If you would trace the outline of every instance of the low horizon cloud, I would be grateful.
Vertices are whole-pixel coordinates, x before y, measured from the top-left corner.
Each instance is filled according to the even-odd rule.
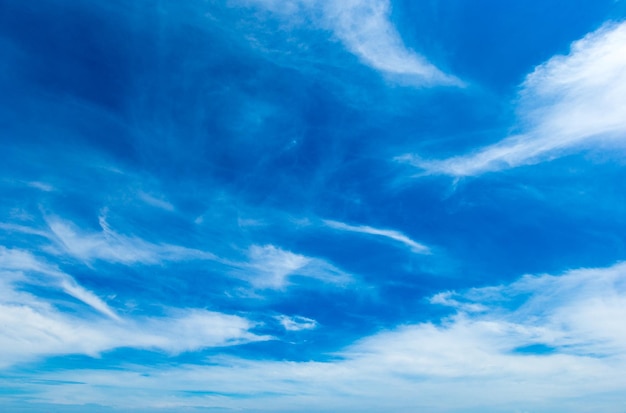
[[[606,268],[572,270],[560,275],[526,275],[510,284],[469,289],[463,292],[443,292],[433,297],[433,305],[450,305],[455,313],[438,321],[404,325],[363,338],[334,354],[336,360],[299,362],[252,360],[229,356],[219,356],[210,360],[210,365],[187,365],[163,370],[137,366],[125,372],[74,370],[45,373],[44,379],[106,384],[116,397],[95,388],[79,397],[79,403],[95,403],[115,407],[136,407],[132,398],[132,390],[140,387],[151,395],[152,407],[157,408],[170,400],[168,407],[239,408],[260,412],[259,405],[271,395],[272,409],[293,409],[312,399],[317,400],[316,407],[320,411],[340,405],[351,411],[376,411],[384,406],[408,412],[410,406],[441,412],[453,409],[488,409],[513,403],[529,410],[548,411],[559,406],[567,406],[570,412],[585,412],[585,408],[576,404],[579,397],[594,397],[606,411],[615,412],[610,403],[626,384],[622,372],[626,365],[621,355],[626,349],[626,330],[620,322],[626,315],[626,264],[620,263]],[[315,327],[314,321],[305,318],[281,316],[286,329],[294,331]],[[161,394],[175,394],[183,389],[187,392],[204,390],[223,395],[216,399],[190,395],[173,398]],[[46,391],[45,385],[39,384],[39,397],[50,403],[58,403],[64,396]],[[546,348],[542,353],[526,352],[529,348]],[[125,386],[118,386],[120,374],[124,377]],[[346,394],[354,401],[344,405]],[[245,329],[235,329],[235,337]],[[241,400],[238,395],[249,395]]]

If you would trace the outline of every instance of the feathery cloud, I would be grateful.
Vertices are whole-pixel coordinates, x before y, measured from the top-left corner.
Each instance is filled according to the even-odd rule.
[[[318,325],[316,321],[312,319],[306,317],[300,316],[293,316],[281,315],[276,317],[276,318],[286,331],[295,331],[308,330],[315,329]]]
[[[14,249],[10,249],[0,246],[0,271],[5,272],[18,272],[23,275],[17,278],[13,277],[8,278],[23,283],[37,284],[57,287],[69,295],[81,301],[101,313],[115,320],[119,320],[119,317],[105,302],[92,292],[79,285],[73,277],[48,264],[37,258],[31,252]],[[40,274],[45,276],[42,280],[38,275]],[[7,283],[7,288],[11,287]]]
[[[596,31],[573,43],[569,54],[556,56],[538,66],[526,78],[521,87],[518,105],[519,120],[517,125],[520,133],[466,155],[462,155],[440,160],[424,159],[412,154],[401,156],[395,160],[410,163],[423,170],[425,174],[442,174],[460,177],[473,175],[547,161],[572,152],[606,143],[623,142],[626,136],[626,48],[626,22],[607,24]]]
[[[94,260],[101,260],[114,263],[131,264],[137,263],[146,264],[156,264],[166,261],[174,261],[196,259],[202,259],[213,260],[218,259],[213,254],[206,252],[169,244],[154,244],[137,237],[119,234],[111,229],[103,215],[98,220],[103,231],[91,233],[81,231],[70,222],[56,217],[48,217],[47,222],[54,240],[63,252],[88,263]]]
[[[76,354],[96,356],[105,351],[124,347],[162,351],[173,354],[189,351],[195,351],[210,347],[235,345],[249,342],[269,339],[269,337],[257,335],[248,331],[255,325],[245,318],[199,309],[171,310],[172,315],[161,317],[149,317],[127,318],[119,321],[97,318],[82,318],[67,314],[49,305],[44,301],[32,295],[22,294],[20,303],[0,303],[0,322],[4,327],[0,333],[0,366],[4,367],[46,356]]]
[[[398,76],[415,84],[425,86],[443,85],[462,86],[463,82],[453,76],[444,73],[424,57],[406,47],[400,35],[389,19],[391,10],[390,0],[347,0],[335,2],[331,1],[294,0],[288,1],[266,0],[241,0],[245,3],[259,5],[275,13],[295,17],[307,16],[315,24],[325,29],[331,30],[337,39],[366,65],[387,75]]]
[[[73,278],[25,251],[0,248],[0,323],[3,327],[0,332],[0,366],[7,366],[45,356],[68,354],[83,354],[95,356],[104,351],[122,347],[129,347],[164,351],[170,353],[192,351],[213,346],[223,346],[268,339],[269,337],[256,335],[249,331],[256,324],[242,317],[199,309],[166,309],[166,316],[122,317],[94,293],[79,285]],[[58,288],[96,310],[107,317],[82,312],[67,312],[52,303],[70,304],[61,298],[52,301],[23,289],[28,284],[37,286]]]
[[[338,230],[352,232],[378,236],[398,242],[410,248],[412,252],[423,254],[429,254],[430,250],[428,247],[413,240],[400,232],[393,230],[376,228],[368,226],[356,226],[333,220],[323,220],[324,224],[329,227]]]
[[[349,0],[340,2],[323,2],[323,12],[325,22],[350,51],[356,55],[366,64],[384,73],[405,76],[427,85],[432,84],[463,85],[459,80],[442,72],[422,56],[412,51],[405,46],[400,36],[389,20],[390,8],[390,2],[386,0]]]

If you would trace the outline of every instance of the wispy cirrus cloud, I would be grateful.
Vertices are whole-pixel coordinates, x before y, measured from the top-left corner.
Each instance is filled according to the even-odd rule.
[[[569,411],[585,412],[589,406],[578,403],[581,397],[606,411],[617,412],[624,401],[626,382],[623,373],[626,363],[622,356],[626,350],[626,330],[622,321],[626,315],[626,263],[607,268],[574,270],[557,276],[543,275],[525,276],[510,284],[446,293],[446,299],[433,298],[433,303],[451,305],[456,313],[435,323],[427,322],[406,325],[369,336],[337,353],[332,361],[293,362],[220,357],[211,360],[211,365],[188,365],[164,370],[148,367],[138,367],[133,371],[62,371],[44,375],[46,379],[106,384],[108,390],[77,394],[77,388],[65,385],[64,396],[79,397],[81,403],[99,403],[112,406],[133,406],[133,388],[148,392],[153,406],[169,401],[172,408],[185,406],[235,408],[258,411],[297,410],[314,400],[317,410],[323,411],[340,406],[353,411],[414,411],[416,407],[430,411],[501,411],[503,405],[530,411],[553,411],[565,408]],[[59,402],[59,395],[40,386],[40,397],[49,402]],[[192,392],[203,390],[222,395],[218,398],[201,397]],[[119,385],[120,373],[124,376],[124,386]]]
[[[359,57],[362,62],[376,70],[388,75],[397,76],[421,86],[445,85],[462,86],[463,82],[453,76],[444,73],[424,57],[406,46],[397,30],[390,21],[391,5],[390,0],[348,0],[337,2],[330,1],[294,0],[283,1],[271,0],[242,0],[243,3],[262,6],[278,14],[300,18],[305,17],[322,28],[332,31],[335,36],[350,52]]]
[[[521,87],[518,104],[519,119],[517,126],[520,132],[501,141],[468,154],[441,160],[430,160],[411,154],[398,157],[398,161],[410,163],[423,170],[425,174],[441,174],[459,177],[470,176],[547,161],[580,150],[604,144],[623,142],[626,135],[626,38],[626,23],[609,23],[572,44],[569,55],[559,55],[538,66],[526,78]]]
[[[171,203],[165,199],[150,194],[143,191],[139,191],[137,195],[139,198],[147,204],[160,209],[167,211],[174,211],[175,207]]]
[[[236,264],[237,268],[235,274],[251,283],[254,287],[264,289],[285,289],[290,283],[290,278],[301,277],[316,279],[322,282],[338,285],[346,284],[352,281],[353,277],[320,258],[309,257],[284,250],[273,245],[252,245],[248,251],[248,262]]]
[[[31,181],[26,183],[29,187],[35,188],[45,192],[51,192],[55,191],[55,190],[54,186],[44,182],[35,181]]]
[[[307,317],[299,316],[293,316],[281,315],[276,317],[277,321],[282,325],[285,330],[290,331],[298,331],[315,329],[319,324],[313,319]]]
[[[161,317],[128,317],[118,321],[88,317],[82,318],[65,313],[34,296],[21,293],[21,303],[0,303],[0,320],[4,327],[0,334],[0,366],[4,367],[44,357],[59,355],[81,354],[95,357],[103,352],[124,347],[167,352],[173,354],[189,351],[195,351],[210,347],[235,345],[249,342],[269,339],[269,336],[259,336],[249,331],[255,324],[242,317],[197,309],[172,310],[170,315]]]
[[[416,253],[423,254],[430,254],[430,249],[426,246],[413,240],[402,233],[398,231],[387,229],[381,229],[363,225],[352,225],[337,221],[331,220],[323,220],[324,225],[337,230],[358,233],[380,237],[388,239],[402,244]]]
[[[162,351],[175,354],[186,351],[193,351],[214,346],[224,346],[269,339],[249,332],[256,324],[242,317],[200,309],[188,308],[180,309],[166,308],[166,316],[125,316],[116,311],[95,294],[78,284],[74,278],[26,251],[0,247],[0,323],[3,327],[0,331],[0,366],[4,367],[46,356],[72,354],[81,354],[96,356],[105,351],[125,347]],[[90,314],[83,311],[71,312],[58,306],[74,306],[71,302],[61,297],[50,300],[43,291],[36,294],[23,287],[29,285],[58,289],[96,310],[97,314]]]
[[[404,44],[399,34],[390,22],[389,17],[391,5],[389,1],[381,0],[349,0],[340,2],[322,2],[324,19],[326,24],[331,27],[335,34],[351,52],[358,56],[364,63],[384,73],[409,77],[423,84],[440,84],[461,86],[462,82],[452,76],[444,74],[424,57],[407,48]]]
[[[37,258],[31,252],[14,249],[10,249],[0,246],[0,271],[9,272],[19,272],[21,276],[15,277],[16,276],[7,277],[15,283],[18,282],[22,283],[37,284],[59,288],[66,293],[88,305],[97,311],[115,320],[120,320],[119,316],[100,298],[92,292],[79,285],[74,278],[55,267]]]
[[[99,216],[99,223],[101,228],[101,232],[88,232],[78,229],[72,222],[56,217],[47,217],[47,223],[51,232],[51,237],[63,253],[68,254],[85,262],[90,262],[94,260],[101,260],[114,263],[131,264],[137,263],[144,264],[155,264],[167,261],[175,261],[195,259],[203,259],[214,260],[218,258],[211,253],[170,244],[156,244],[137,237],[120,234],[111,229],[104,216]]]

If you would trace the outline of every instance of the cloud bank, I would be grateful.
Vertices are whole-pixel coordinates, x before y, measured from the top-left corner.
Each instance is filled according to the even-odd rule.
[[[450,305],[455,313],[437,322],[410,324],[372,335],[335,354],[335,360],[299,362],[242,359],[234,357],[216,357],[207,365],[188,365],[169,369],[142,367],[124,372],[76,370],[46,374],[45,379],[106,384],[107,392],[91,387],[90,393],[77,395],[71,386],[65,386],[65,397],[79,397],[80,402],[133,407],[133,388],[149,392],[154,408],[168,402],[171,408],[187,406],[243,409],[257,411],[293,410],[301,409],[314,400],[317,411],[340,408],[349,411],[379,411],[384,408],[407,413],[417,408],[435,412],[456,411],[500,411],[516,406],[522,410],[542,412],[561,411],[585,412],[590,404],[609,412],[618,412],[624,401],[625,377],[626,328],[622,321],[626,316],[626,263],[607,268],[574,270],[560,275],[527,275],[510,284],[472,289],[460,292],[449,291],[433,296],[432,303]],[[41,388],[42,397],[50,402],[59,402],[59,393]],[[220,397],[202,397],[206,390]],[[125,386],[119,386],[121,374]],[[578,403],[582,396],[588,403]],[[285,318],[288,327],[293,319]]]
[[[175,354],[215,346],[222,346],[269,339],[249,332],[256,324],[242,317],[199,309],[166,309],[167,316],[122,316],[95,294],[78,284],[75,279],[35,257],[30,252],[0,247],[0,326],[0,368],[45,356],[69,354],[82,354],[96,356],[105,351],[123,347],[128,347],[162,351]],[[97,311],[94,315],[85,311],[70,300],[60,297],[53,299],[48,298],[54,291],[34,293],[29,286],[62,291]],[[66,311],[71,307],[75,311]]]

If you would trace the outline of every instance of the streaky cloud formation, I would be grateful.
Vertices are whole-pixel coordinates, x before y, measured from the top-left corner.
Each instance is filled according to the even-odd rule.
[[[519,120],[517,126],[520,132],[497,143],[467,155],[456,156],[442,160],[424,159],[416,155],[406,155],[398,157],[398,161],[410,163],[423,170],[425,174],[441,174],[459,177],[469,176],[548,161],[579,150],[592,148],[603,145],[612,146],[622,144],[626,135],[626,48],[626,23],[607,23],[596,31],[573,43],[569,55],[558,55],[538,66],[526,78],[521,86],[518,105]]]
[[[255,287],[261,289],[273,289],[282,290],[289,286],[291,278],[296,276],[305,277],[340,286],[352,282],[352,277],[324,260],[305,256],[281,249],[273,245],[252,245],[248,251],[248,261],[241,264],[232,264],[238,267],[235,273],[248,281]]]
[[[295,331],[308,330],[313,329],[317,327],[317,322],[314,320],[306,317],[298,316],[293,316],[281,315],[276,317],[276,318],[286,331]]]
[[[242,317],[207,311],[201,309],[175,310],[171,316],[163,317],[145,317],[125,318],[117,322],[95,318],[82,318],[68,315],[50,306],[46,302],[28,294],[20,294],[20,303],[0,303],[0,318],[5,329],[0,333],[0,347],[2,351],[0,358],[0,365],[4,367],[50,356],[80,354],[96,357],[104,352],[121,348],[132,348],[166,352],[172,354],[190,351],[195,351],[210,347],[235,345],[250,342],[269,339],[269,337],[256,335],[248,331],[255,325]]]
[[[47,221],[52,237],[62,252],[88,263],[95,260],[101,260],[113,263],[132,264],[156,264],[167,261],[175,261],[195,259],[206,260],[217,260],[216,256],[211,253],[168,244],[154,244],[134,236],[129,236],[116,233],[109,226],[104,215],[98,217],[102,232],[87,233],[78,229],[72,223],[56,217],[48,217]]]
[[[621,321],[626,315],[626,264],[620,263],[607,268],[573,270],[561,275],[527,275],[510,284],[471,289],[466,291],[440,293],[454,299],[444,303],[453,307],[455,313],[438,321],[406,325],[367,337],[337,353],[335,361],[319,362],[256,361],[230,357],[215,357],[210,366],[189,365],[167,369],[138,368],[121,373],[109,371],[71,370],[44,374],[45,379],[105,384],[114,388],[115,397],[94,388],[80,397],[80,402],[134,407],[133,389],[140,388],[149,392],[150,405],[157,407],[169,402],[171,408],[187,406],[244,409],[252,411],[298,410],[315,399],[315,411],[323,411],[340,406],[348,411],[379,411],[384,407],[407,413],[417,408],[436,412],[493,409],[513,404],[524,410],[546,412],[564,409],[574,412],[588,411],[579,402],[580,398],[594,398],[596,405],[609,412],[618,412],[619,408],[614,403],[626,383],[622,373],[626,363],[622,356],[626,348],[626,329]],[[52,403],[59,403],[62,396],[46,390],[44,386],[40,386],[39,396]],[[183,391],[209,391],[222,397],[210,398],[176,395]],[[271,409],[259,408],[263,401],[271,401]],[[432,302],[441,304],[440,295],[435,295]],[[124,378],[125,386],[120,386],[120,373]],[[255,398],[236,396],[253,394]]]
[[[119,320],[119,316],[101,299],[92,292],[87,290],[78,284],[73,277],[48,264],[33,256],[30,252],[7,248],[0,246],[0,271],[15,273],[6,279],[13,280],[12,284],[16,282],[56,286],[69,295],[79,300],[105,315],[115,320]],[[37,276],[37,274],[45,275],[44,280]],[[7,285],[8,289],[12,285]]]
[[[333,32],[337,39],[366,65],[387,75],[398,76],[400,80],[419,86],[432,86],[439,85],[464,86],[463,82],[453,76],[444,73],[424,57],[406,47],[399,34],[389,19],[391,4],[390,0],[355,0],[333,1],[293,0],[288,1],[266,0],[244,0],[244,3],[260,5],[274,12],[294,18],[300,18],[304,15],[312,19],[314,23]]]
[[[54,268],[25,251],[11,250],[1,247],[0,252],[0,317],[3,328],[0,332],[0,366],[4,367],[45,356],[69,354],[81,354],[96,356],[105,351],[123,347],[129,347],[165,351],[173,354],[215,346],[223,346],[268,339],[270,337],[256,335],[249,331],[255,324],[242,317],[199,309],[169,309],[166,316],[122,316],[109,307],[103,300],[81,286],[70,276]],[[43,287],[50,286],[56,287],[107,317],[103,318],[78,310],[73,314],[60,309],[59,305],[72,306],[71,302],[59,298],[52,302],[23,288],[28,285]]]
[[[340,2],[324,2],[324,13],[326,24],[333,28],[335,34],[346,46],[353,53],[358,56],[366,64],[384,73],[403,76],[425,85],[439,84],[461,86],[462,82],[452,76],[446,75],[423,57],[407,48],[389,20],[390,8],[390,2],[381,0],[349,0]]]
[[[430,249],[426,246],[413,240],[400,232],[387,229],[381,229],[363,225],[359,226],[352,225],[337,221],[331,220],[323,220],[324,225],[337,230],[364,234],[382,237],[402,244],[415,253],[422,254],[430,254]]]

